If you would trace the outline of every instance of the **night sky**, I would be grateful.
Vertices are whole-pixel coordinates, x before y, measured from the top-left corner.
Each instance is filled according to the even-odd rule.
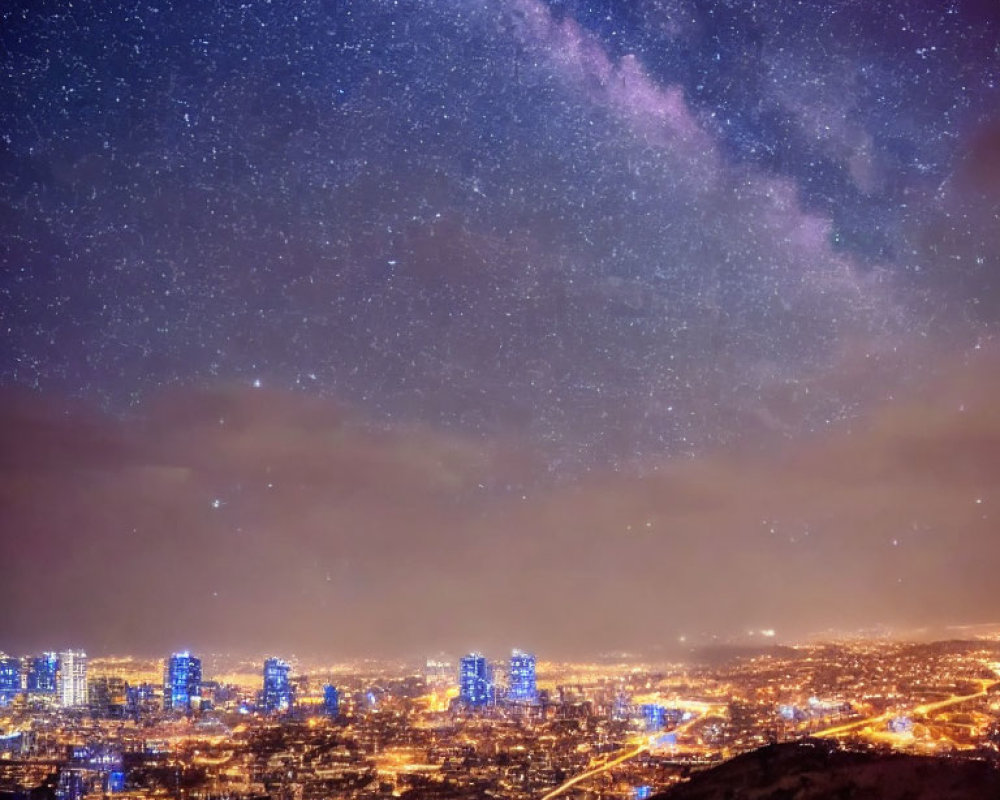
[[[782,637],[887,625],[899,630],[1000,619],[1000,12],[994,0],[916,2],[676,0],[334,0],[229,2],[13,0],[0,10],[0,650],[68,647],[156,654],[183,647],[348,656],[530,647],[543,656],[645,650],[774,627]]]

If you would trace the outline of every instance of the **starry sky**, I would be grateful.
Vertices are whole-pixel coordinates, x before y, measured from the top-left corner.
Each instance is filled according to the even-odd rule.
[[[0,417],[0,650],[82,646],[94,652],[229,648],[339,655],[404,654],[527,646],[549,655],[661,647],[775,627],[783,637],[882,625],[904,629],[1000,619],[1000,543],[993,510],[1000,492],[1000,14],[994,2],[649,0],[81,1],[16,0],[0,9]]]

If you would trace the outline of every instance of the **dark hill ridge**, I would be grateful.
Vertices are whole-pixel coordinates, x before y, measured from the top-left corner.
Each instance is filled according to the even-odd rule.
[[[695,775],[690,781],[656,796],[655,800],[1000,800],[1000,772],[989,764],[977,761],[896,754],[876,754],[841,751],[828,742],[810,740],[805,742],[770,746],[737,757],[715,768]]]

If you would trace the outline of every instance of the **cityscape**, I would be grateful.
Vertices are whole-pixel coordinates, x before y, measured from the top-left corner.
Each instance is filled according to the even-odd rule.
[[[0,800],[999,800],[1000,779],[1000,0],[3,0],[0,4]]]
[[[419,664],[366,661],[319,666],[270,657],[258,662],[178,651],[161,660],[126,657],[91,658],[76,649],[0,660],[0,797],[83,797],[227,799],[262,798],[469,798],[635,800],[652,797],[736,756],[778,743],[823,741],[837,750],[885,754],[892,752],[1000,764],[1000,631],[963,640],[911,644],[886,638],[797,645],[723,646],[708,649],[688,664],[651,664],[623,654],[593,663],[551,662],[517,648],[500,660],[473,652],[454,660],[440,654]]]

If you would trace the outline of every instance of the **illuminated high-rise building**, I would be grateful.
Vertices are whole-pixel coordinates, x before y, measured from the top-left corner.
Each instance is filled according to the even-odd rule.
[[[339,694],[337,688],[331,684],[324,687],[324,698],[323,707],[325,715],[336,718],[339,714]]]
[[[59,800],[81,800],[87,793],[84,770],[77,768],[60,768],[57,784],[55,788],[55,797]]]
[[[172,655],[168,661],[165,671],[164,680],[163,699],[164,709],[170,710],[189,711],[200,705],[201,695],[201,660],[193,656],[186,650]]]
[[[76,707],[88,705],[87,660],[86,652],[68,650],[59,653],[58,692],[60,704],[64,707]]]
[[[56,694],[58,687],[58,673],[59,663],[58,656],[53,652],[47,652],[37,657],[33,657],[28,661],[26,687],[27,692],[33,694]]]
[[[425,684],[429,690],[442,689],[446,689],[454,685],[455,675],[455,666],[453,662],[442,656],[435,658],[430,658],[426,660],[425,671]]]
[[[492,695],[492,684],[490,667],[485,657],[479,653],[472,653],[462,658],[460,662],[459,679],[459,699],[468,706],[477,707],[487,705]]]
[[[158,705],[154,685],[147,683],[141,683],[137,685],[127,685],[126,689],[125,710],[126,714],[137,720],[142,714],[153,711]]]
[[[520,650],[515,649],[512,653],[509,664],[508,677],[508,691],[507,696],[509,700],[519,702],[534,702],[537,698],[536,671],[536,659],[534,655]]]
[[[632,705],[631,698],[622,686],[616,693],[614,701],[611,707],[611,719],[618,721],[625,721],[630,718],[632,711]]]
[[[92,716],[100,718],[121,718],[125,714],[127,699],[127,684],[121,677],[109,676],[100,676],[88,681],[88,703]]]
[[[266,713],[285,712],[291,708],[293,697],[289,679],[290,669],[289,663],[277,658],[270,658],[264,661],[263,674],[262,706]]]
[[[651,704],[644,704],[640,708],[646,732],[653,732],[661,730],[665,726],[666,714],[666,710],[663,705]]]
[[[13,657],[8,657],[0,654],[0,706],[7,705],[13,701],[21,689],[21,678],[20,659]]]

